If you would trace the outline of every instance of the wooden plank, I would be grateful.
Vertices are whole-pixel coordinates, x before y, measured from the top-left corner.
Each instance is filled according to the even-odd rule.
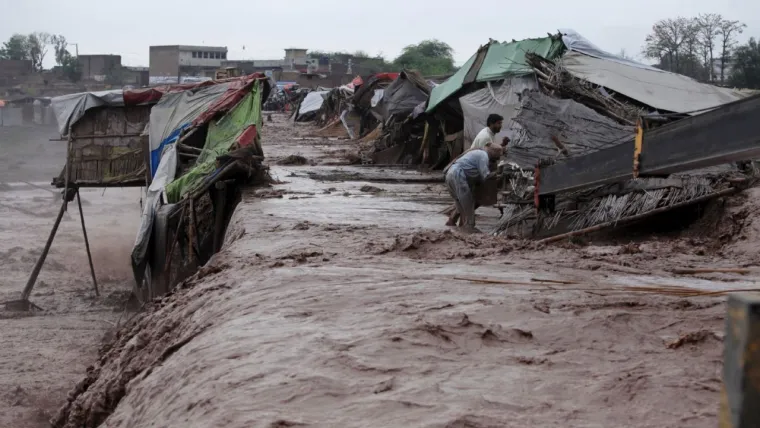
[[[728,299],[724,345],[723,387],[721,399],[719,428],[751,428],[760,427],[760,411],[757,407],[760,403],[760,293],[742,293],[729,295]]]

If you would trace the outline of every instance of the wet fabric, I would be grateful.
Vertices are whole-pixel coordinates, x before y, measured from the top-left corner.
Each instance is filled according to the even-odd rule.
[[[427,109],[428,113],[432,112],[438,105],[459,91],[465,83],[467,75],[476,74],[475,82],[483,82],[501,80],[509,77],[533,74],[533,69],[526,63],[525,54],[530,52],[551,60],[558,58],[565,48],[560,38],[547,37],[535,39],[528,39],[506,43],[494,42],[487,46],[487,51],[482,61],[476,61],[477,53],[470,58],[454,75],[431,91]]]
[[[498,114],[504,118],[502,130],[494,137],[494,141],[500,142],[504,137],[515,138],[519,132],[519,125],[513,119],[517,114],[521,105],[520,94],[526,89],[539,89],[535,76],[508,77],[500,82],[488,82],[485,87],[459,98],[464,120],[464,138],[466,147],[486,125],[486,121],[489,114]]]
[[[261,112],[262,94],[260,83],[256,82],[253,91],[249,94],[223,118],[216,122],[212,122],[209,127],[205,144],[203,150],[196,163],[195,167],[182,176],[166,186],[165,192],[169,203],[176,203],[186,194],[199,186],[207,175],[215,173],[217,169],[216,162],[217,157],[226,153],[237,143],[239,138],[252,126],[261,129],[262,119]]]
[[[487,153],[483,150],[473,150],[466,153],[460,157],[449,167],[448,171],[450,171],[455,165],[464,172],[469,182],[473,184],[480,182],[486,179],[489,173],[489,158]]]
[[[464,170],[456,164],[451,166],[446,175],[445,179],[446,187],[454,201],[457,212],[461,215],[462,224],[466,227],[471,228],[475,226],[475,209],[473,193]]]

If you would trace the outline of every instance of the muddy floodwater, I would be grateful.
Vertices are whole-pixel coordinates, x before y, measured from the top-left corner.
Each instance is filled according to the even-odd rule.
[[[651,290],[725,290],[758,288],[755,275],[723,274],[675,275],[673,269],[704,266],[756,266],[759,256],[749,243],[757,232],[747,194],[724,204],[710,234],[693,224],[676,233],[621,235],[542,247],[528,241],[457,233],[444,226],[442,211],[450,202],[439,176],[410,169],[339,165],[356,146],[350,141],[308,138],[310,127],[290,124],[276,114],[274,123],[264,123],[264,147],[276,185],[246,190],[228,228],[223,251],[174,292],[114,330],[123,309],[117,296],[129,288],[128,257],[139,218],[139,189],[86,191],[88,219],[103,281],[103,298],[93,298],[75,210],[64,223],[33,300],[46,310],[28,318],[1,313],[0,328],[4,345],[0,355],[0,426],[42,427],[50,417],[56,427],[505,427],[712,427],[716,425],[721,382],[724,296],[683,297]],[[19,293],[58,208],[51,193],[5,176],[2,197],[3,300]],[[481,207],[477,221],[483,231],[495,226],[499,211]],[[278,165],[278,160],[297,154],[309,160],[306,165]]]

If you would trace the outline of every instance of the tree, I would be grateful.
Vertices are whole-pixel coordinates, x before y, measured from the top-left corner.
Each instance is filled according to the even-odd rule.
[[[760,45],[755,38],[750,38],[749,42],[736,48],[733,56],[734,64],[732,72],[729,80],[732,86],[743,88],[760,89]]]
[[[648,58],[654,59],[658,60],[660,65],[667,64],[667,70],[670,71],[680,73],[682,66],[683,49],[689,39],[694,38],[694,31],[693,20],[681,17],[678,18],[661,20],[655,23],[652,29],[652,33],[647,36],[643,54]]]
[[[70,54],[67,49],[68,44],[66,38],[61,35],[53,35],[50,39],[51,43],[54,47],[55,60],[57,65],[62,66],[67,55],[70,56]]]
[[[333,63],[341,63],[346,64],[350,60],[353,68],[359,67],[368,73],[375,73],[379,72],[392,71],[394,66],[388,63],[384,57],[380,54],[373,56],[364,51],[359,50],[352,53],[336,51],[332,52],[316,50],[309,50],[308,55],[312,58],[320,58],[327,57]]]
[[[621,58],[631,61],[633,61],[635,60],[632,56],[628,55],[626,49],[622,47],[617,55],[618,56]]]
[[[31,59],[29,53],[29,41],[27,36],[19,34],[14,34],[5,42],[0,50],[0,58],[14,60],[27,60]]]
[[[722,15],[717,14],[701,14],[697,17],[698,35],[703,62],[707,70],[708,74],[707,79],[712,82],[714,79],[713,72],[714,56],[715,40],[718,35],[718,31],[723,21]]]
[[[70,81],[75,83],[81,80],[82,71],[81,70],[81,66],[77,58],[72,56],[68,51],[63,51],[65,52],[62,57],[60,67],[61,65],[61,70],[64,76],[70,80]]]
[[[394,65],[399,69],[403,68],[414,69],[424,75],[441,75],[451,73],[457,69],[454,65],[453,50],[449,44],[433,39],[431,40],[425,40],[415,45],[408,45],[402,51],[401,55],[394,60]]]
[[[28,51],[30,59],[32,60],[34,69],[38,71],[43,71],[43,62],[48,50],[48,46],[51,42],[51,38],[50,34],[43,32],[36,32],[31,34],[27,37],[28,41]]]
[[[726,66],[731,56],[731,50],[736,44],[736,36],[742,33],[746,25],[737,21],[723,20],[718,29],[718,34],[720,42],[721,52],[720,75],[720,80],[722,84],[725,80],[725,72]]]

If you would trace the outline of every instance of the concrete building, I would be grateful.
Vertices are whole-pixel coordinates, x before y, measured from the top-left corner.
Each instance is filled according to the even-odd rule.
[[[227,60],[228,48],[222,47],[175,45],[166,46],[150,46],[149,71],[151,84],[156,83],[168,83],[213,77],[214,71],[222,66],[222,61]]]
[[[105,81],[108,75],[118,79],[118,74],[121,69],[121,55],[100,54],[95,55],[80,55],[76,58],[81,69],[83,80],[93,80],[101,82]]]

